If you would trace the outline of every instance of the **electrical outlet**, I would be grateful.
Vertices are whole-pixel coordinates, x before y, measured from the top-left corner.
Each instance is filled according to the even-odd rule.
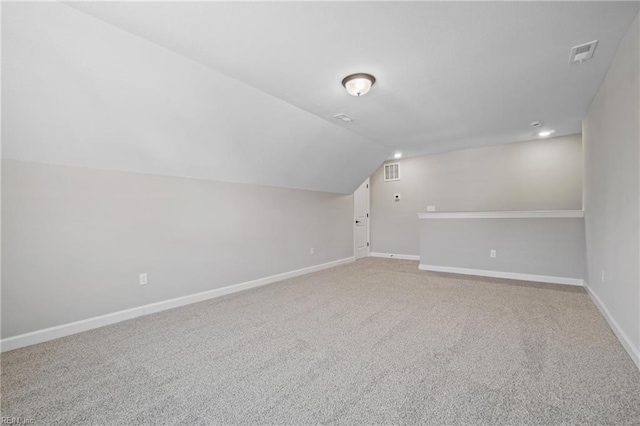
[[[310,255],[313,255],[314,253],[314,249],[312,246],[310,249]]]
[[[139,277],[139,285],[145,285],[149,282],[148,281],[147,273],[141,273]]]
[[[432,205],[428,206],[427,207],[427,212],[432,212],[436,211],[436,207]]]
[[[603,269],[601,272],[601,281],[604,285],[605,281],[605,272]]]
[[[496,258],[497,254],[496,250],[490,250],[490,257],[492,258]]]

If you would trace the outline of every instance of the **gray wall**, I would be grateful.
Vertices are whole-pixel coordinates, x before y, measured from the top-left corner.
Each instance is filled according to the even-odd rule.
[[[437,211],[490,211],[513,210],[582,210],[582,146],[581,135],[570,136],[524,142],[486,148],[457,151],[443,154],[401,159],[401,181],[383,182],[382,166],[371,176],[371,238],[372,252],[418,255],[419,251],[417,212],[427,212],[427,206],[434,205]],[[393,198],[394,194],[401,194],[401,201],[395,202]]]
[[[635,347],[637,354],[640,348],[640,272],[639,233],[640,160],[639,55],[639,23],[637,17],[619,47],[607,75],[589,109],[583,124],[585,152],[585,217],[589,271],[588,284],[594,293],[598,296]],[[606,277],[602,281],[603,270]]]
[[[200,292],[353,256],[353,196],[347,195],[170,177],[2,160],[2,338],[159,301]],[[138,285],[138,275],[148,272],[149,285]],[[310,256],[310,247],[314,247],[316,253]]]
[[[489,218],[487,219],[420,219],[420,263],[424,265],[442,266],[549,276],[556,277],[583,279],[586,272],[584,218],[509,218],[503,219]],[[490,250],[497,250],[497,256],[493,259],[489,255]]]

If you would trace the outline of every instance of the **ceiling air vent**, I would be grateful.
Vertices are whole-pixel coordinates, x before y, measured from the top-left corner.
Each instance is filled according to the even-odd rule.
[[[576,46],[572,48],[570,57],[569,62],[570,64],[578,62],[580,63],[585,61],[591,59],[593,55],[598,42],[598,40],[594,40],[594,41]]]
[[[333,117],[347,123],[353,122],[351,121],[355,120],[351,117],[343,113],[340,113],[333,116]]]
[[[388,164],[384,164],[384,181],[391,181],[400,180],[400,164],[398,163],[392,163]]]

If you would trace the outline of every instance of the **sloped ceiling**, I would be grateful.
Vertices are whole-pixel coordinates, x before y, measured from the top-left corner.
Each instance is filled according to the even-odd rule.
[[[395,150],[416,155],[534,139],[530,121],[542,120],[560,136],[580,132],[582,119],[607,70],[616,48],[638,10],[638,2],[97,2],[57,4],[3,4],[3,104],[5,156],[52,162],[349,193]],[[348,96],[339,81],[351,72],[370,72],[379,79],[371,93],[361,99]],[[583,64],[568,65],[570,47],[596,39],[600,40],[594,58]],[[348,125],[331,117],[340,111],[356,118]]]
[[[119,170],[344,193],[351,193],[389,154],[391,150],[255,88],[64,5],[53,3],[4,3],[2,17],[2,120],[3,158]]]

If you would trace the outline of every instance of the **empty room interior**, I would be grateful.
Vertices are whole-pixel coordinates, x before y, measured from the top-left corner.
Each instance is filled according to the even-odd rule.
[[[1,406],[1,424],[42,425],[182,424],[257,425],[640,425],[640,1],[507,2],[85,1],[1,2]]]

